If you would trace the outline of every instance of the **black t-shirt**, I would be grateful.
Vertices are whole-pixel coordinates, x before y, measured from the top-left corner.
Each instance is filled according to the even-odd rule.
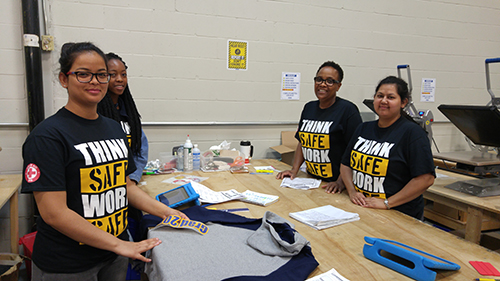
[[[135,170],[135,166],[126,137],[118,122],[108,118],[100,116],[95,120],[84,119],[63,108],[55,114],[37,125],[27,138],[23,146],[23,153],[25,174],[23,178],[22,193],[30,193],[34,191],[66,191],[67,207],[78,214],[97,227],[122,239],[129,239],[126,232],[128,205],[126,182],[126,176]],[[38,232],[35,240],[32,259],[40,269],[48,272],[65,273],[81,272],[91,268],[103,261],[116,257],[115,253],[80,244],[56,230],[39,217],[38,222]]]
[[[129,118],[126,112],[125,103],[121,100],[123,99],[118,99],[118,104],[114,105],[119,107],[120,122],[121,126],[127,137],[128,145],[131,146],[131,128],[129,124]]]
[[[318,100],[309,102],[305,105],[301,115],[298,130],[295,137],[302,145],[302,150],[308,173],[313,176],[329,182],[337,180],[339,173],[341,158],[356,128],[362,122],[358,107],[351,102],[337,96],[334,104],[328,108],[324,109],[320,109]]]
[[[353,136],[342,159],[342,164],[350,167],[353,171],[353,180],[356,190],[368,197],[388,198],[400,191],[411,179],[424,174],[430,173],[435,176],[435,169],[429,141],[424,130],[416,124],[402,117],[388,128],[379,128],[378,121],[366,122],[359,126]],[[393,208],[414,217],[421,219],[423,215],[424,205],[423,195],[419,195],[416,199]]]

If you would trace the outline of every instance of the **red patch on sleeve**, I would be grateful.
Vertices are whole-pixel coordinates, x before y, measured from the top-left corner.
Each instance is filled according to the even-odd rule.
[[[25,172],[25,179],[28,183],[32,183],[38,180],[40,176],[40,170],[35,164],[31,163],[26,167]]]

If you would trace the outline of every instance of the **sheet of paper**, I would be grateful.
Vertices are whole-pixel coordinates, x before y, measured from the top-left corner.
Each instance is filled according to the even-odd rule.
[[[450,176],[444,174],[438,173],[436,173],[436,178],[449,178]]]
[[[421,97],[420,101],[423,102],[434,102],[435,100],[436,78],[422,78],[421,93]]]
[[[268,170],[275,171],[276,169],[272,166],[254,166],[254,167],[256,171],[261,170]]]
[[[295,72],[282,72],[282,83],[281,100],[299,100],[300,98],[300,83],[301,73]]]
[[[244,196],[245,197],[241,199],[242,201],[251,203],[263,206],[266,206],[277,201],[279,198],[279,196],[260,193],[248,190],[240,194]]]
[[[341,275],[333,268],[329,271],[314,277],[308,279],[305,281],[349,281],[349,280]]]
[[[213,204],[225,202],[242,198],[245,198],[242,194],[233,189],[231,190],[218,192],[214,191],[207,187],[199,183],[195,182],[191,182],[191,185],[195,191],[197,193],[200,195],[199,200],[200,202]]]
[[[180,174],[163,181],[161,182],[173,184],[178,184],[182,185],[191,182],[197,182],[199,183],[209,178],[207,177],[200,177],[192,175]]]

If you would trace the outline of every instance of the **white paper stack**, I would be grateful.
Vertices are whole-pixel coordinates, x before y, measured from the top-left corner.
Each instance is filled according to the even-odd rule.
[[[343,210],[334,207],[330,205],[323,206],[299,212],[289,213],[289,216],[318,230],[319,230],[350,222],[359,220],[359,215],[356,213],[347,212]]]
[[[321,180],[309,178],[295,178],[292,180],[288,177],[287,177],[282,180],[280,187],[287,187],[295,189],[301,189],[306,190],[310,189],[317,188],[321,185]]]

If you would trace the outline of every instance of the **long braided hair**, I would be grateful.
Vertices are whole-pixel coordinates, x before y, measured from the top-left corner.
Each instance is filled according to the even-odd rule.
[[[128,83],[127,84],[122,95],[119,96],[119,100],[123,102],[128,118],[128,122],[130,127],[131,133],[131,149],[133,153],[137,155],[140,154],[141,144],[142,131],[142,127],[140,119],[141,117],[138,111],[135,103],[131,94]],[[102,115],[110,118],[120,122],[121,120],[119,112],[115,106],[109,94],[109,88],[108,92],[98,105],[98,112]],[[106,57],[108,61],[115,59],[121,61],[124,65],[126,70],[128,68],[126,64],[121,57],[113,53],[107,53]]]

